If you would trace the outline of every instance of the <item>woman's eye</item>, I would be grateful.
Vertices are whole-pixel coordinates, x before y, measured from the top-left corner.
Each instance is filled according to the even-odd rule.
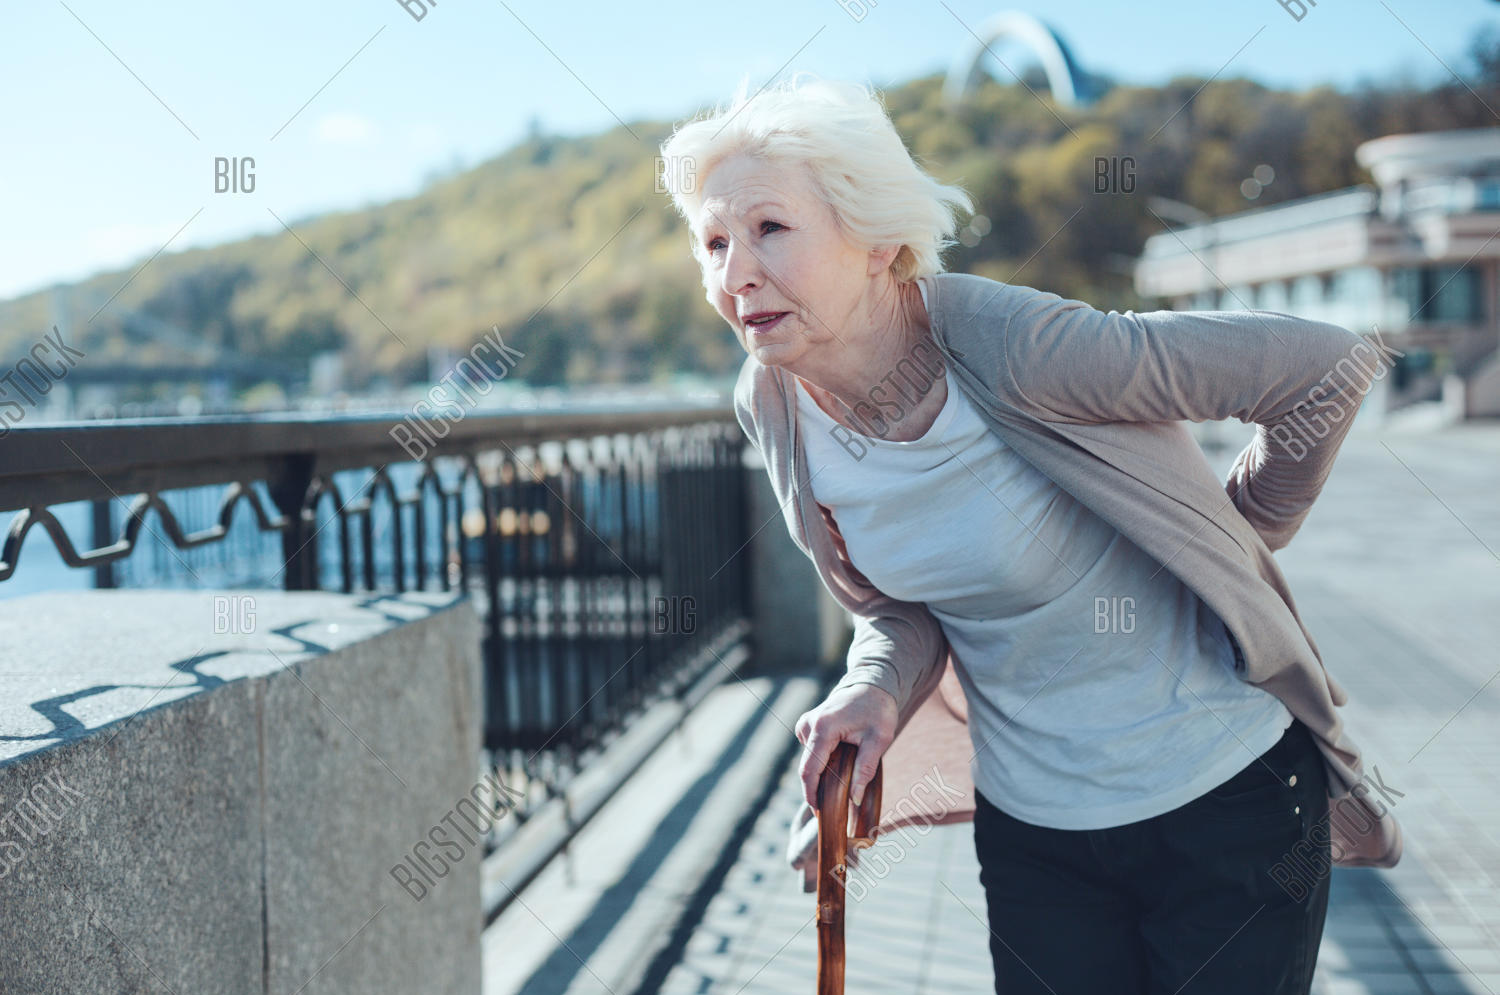
[[[786,227],[777,222],[768,220],[761,223],[761,227],[762,233],[768,233],[767,229],[783,229]],[[716,237],[708,242],[707,248],[710,253],[715,252],[721,246],[723,239]]]

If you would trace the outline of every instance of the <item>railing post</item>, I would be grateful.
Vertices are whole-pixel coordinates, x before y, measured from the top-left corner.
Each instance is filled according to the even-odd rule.
[[[315,456],[305,453],[291,453],[281,459],[279,472],[267,482],[267,490],[287,524],[282,533],[284,590],[316,590],[319,585],[314,524],[303,520],[302,509],[315,470]]]
[[[114,543],[111,502],[113,498],[102,498],[91,501],[92,523],[92,549],[101,549]],[[113,560],[97,564],[94,569],[96,588],[103,589],[116,588]]]

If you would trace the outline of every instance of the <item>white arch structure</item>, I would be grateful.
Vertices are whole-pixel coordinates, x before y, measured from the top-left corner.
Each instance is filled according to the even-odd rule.
[[[960,102],[986,70],[1000,82],[1012,82],[1013,74],[1003,77],[990,60],[990,47],[996,40],[1013,39],[1026,45],[1040,61],[1055,101],[1062,106],[1082,106],[1092,102],[1095,95],[1087,79],[1061,37],[1051,28],[1033,15],[1019,11],[1008,11],[993,16],[982,25],[976,37],[957,54],[945,80],[944,95],[949,102]]]

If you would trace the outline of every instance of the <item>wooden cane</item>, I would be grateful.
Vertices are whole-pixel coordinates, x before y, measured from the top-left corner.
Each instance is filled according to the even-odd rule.
[[[841,742],[834,749],[820,777],[817,794],[818,844],[819,857],[817,887],[818,915],[818,995],[845,995],[845,945],[844,928],[848,849],[869,847],[874,841],[871,831],[876,824],[880,808],[882,780],[881,766],[878,762],[872,781],[865,788],[862,802],[855,814],[852,837],[849,832],[850,790],[857,750],[856,744]]]

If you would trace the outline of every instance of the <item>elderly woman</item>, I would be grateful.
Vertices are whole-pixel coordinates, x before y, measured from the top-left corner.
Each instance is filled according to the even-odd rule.
[[[857,744],[854,800],[905,739],[917,754],[939,740],[915,736],[920,711],[947,708],[936,691],[951,667],[967,724],[974,838],[987,905],[997,993],[1308,992],[1326,912],[1329,864],[1392,866],[1402,849],[1399,827],[1365,780],[1360,755],[1334,711],[1346,695],[1324,668],[1270,551],[1289,542],[1318,494],[1371,377],[1364,338],[1332,325],[1269,312],[1106,312],[1038,290],[940,270],[958,208],[973,209],[963,190],[937,182],[912,161],[875,95],[862,86],[796,79],[679,127],[661,149],[669,193],[688,225],[707,296],[746,352],[734,398],[741,426],[763,457],[792,535],[856,623],[845,675],[824,701],[797,721],[806,826],[818,780],[837,742]],[[1234,417],[1259,427],[1223,484],[1217,480],[1183,422]],[[882,825],[902,788],[885,780]],[[809,859],[805,830],[793,856]]]

